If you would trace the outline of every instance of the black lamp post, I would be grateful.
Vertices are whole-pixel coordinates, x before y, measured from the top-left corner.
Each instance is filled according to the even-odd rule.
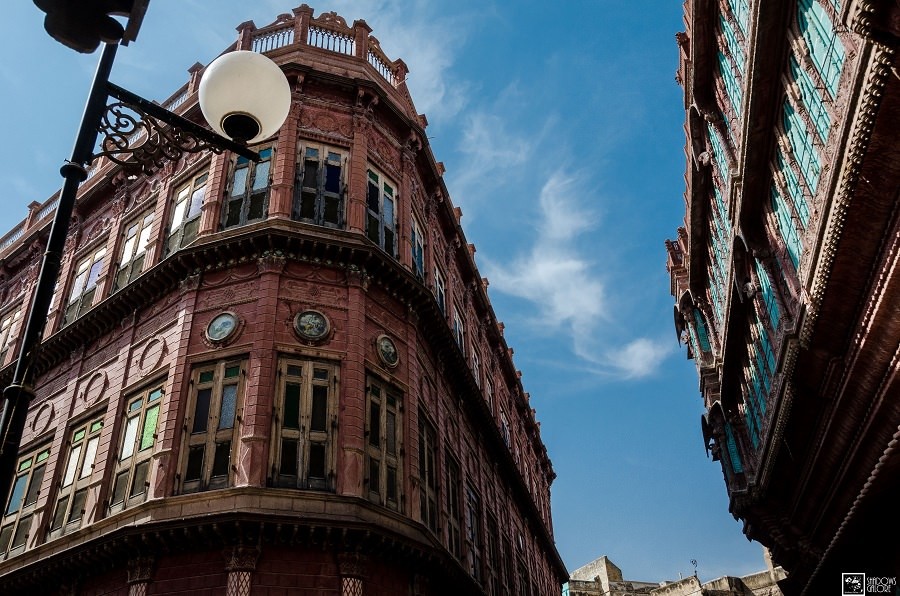
[[[34,362],[41,340],[58,275],[64,246],[79,185],[87,178],[87,169],[96,157],[104,156],[121,165],[150,173],[167,161],[177,159],[184,153],[232,151],[257,162],[260,156],[247,148],[247,143],[257,142],[274,134],[284,121],[290,105],[290,88],[279,67],[261,54],[239,51],[223,55],[207,67],[199,90],[201,109],[215,130],[227,134],[229,138],[200,126],[109,82],[109,78],[118,43],[105,43],[93,81],[70,159],[60,168],[64,181],[37,281],[26,318],[12,382],[3,392],[3,404],[0,422],[0,501],[5,506],[15,479],[15,466],[30,403],[34,396]],[[127,43],[127,31],[134,40],[136,27],[114,29],[109,24],[109,13],[120,14],[125,7],[137,10],[141,19],[149,0],[91,0],[83,2],[91,16],[103,22],[89,31],[100,31],[97,43],[80,33],[69,35],[71,29],[64,20],[77,12],[82,21],[87,17],[77,9],[65,8],[73,4],[68,0],[34,0],[48,15],[44,25],[55,38],[79,51],[89,52],[96,48],[100,40]],[[95,154],[99,133],[104,135]],[[110,96],[117,101],[107,106]]]

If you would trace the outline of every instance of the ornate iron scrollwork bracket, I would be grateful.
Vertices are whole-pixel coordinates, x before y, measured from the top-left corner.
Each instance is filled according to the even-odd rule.
[[[227,149],[258,162],[260,156],[245,146],[217,134],[111,83],[107,83],[109,96],[120,101],[107,105],[98,127],[101,138],[98,150],[91,159],[104,156],[128,169],[139,170],[149,175],[169,161],[177,160],[185,153],[208,151],[218,154]]]

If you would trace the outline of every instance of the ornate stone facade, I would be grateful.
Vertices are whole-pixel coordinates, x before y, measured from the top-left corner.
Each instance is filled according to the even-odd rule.
[[[706,412],[701,423],[708,451],[722,466],[733,515],[743,520],[746,535],[764,544],[789,575],[781,585],[786,594],[835,594],[842,572],[895,576],[900,549],[867,539],[875,535],[895,535],[900,528],[895,504],[900,495],[898,467],[900,327],[896,306],[900,297],[900,216],[896,192],[900,166],[896,137],[900,120],[900,81],[897,76],[898,11],[890,2],[803,0],[779,3],[748,0],[692,0],[685,3],[686,31],[677,37],[681,60],[676,78],[685,89],[686,131],[686,218],[675,240],[666,241],[677,331],[697,365]]]
[[[556,594],[567,574],[553,543],[549,490],[555,476],[536,422],[426,139],[424,117],[416,113],[404,81],[406,65],[386,58],[364,20],[349,25],[334,12],[318,16],[305,4],[263,29],[244,22],[234,47],[264,52],[284,69],[293,90],[293,107],[279,136],[258,146],[262,161],[254,163],[226,154],[185,159],[133,179],[117,163],[101,158],[80,191],[75,218],[39,357],[37,391],[21,447],[16,488],[0,524],[0,590],[3,594],[68,593],[284,593],[285,589],[324,594]],[[9,380],[21,318],[33,285],[32,264],[39,254],[55,204],[50,200],[0,241],[1,378]],[[163,103],[187,118],[199,119],[196,90],[203,68],[194,65],[189,83]]]

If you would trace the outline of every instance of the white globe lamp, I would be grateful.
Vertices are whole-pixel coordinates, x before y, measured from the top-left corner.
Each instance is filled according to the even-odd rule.
[[[202,113],[214,131],[239,143],[252,144],[259,142],[275,134],[287,117],[291,102],[290,86],[283,72],[273,61],[260,53],[249,51],[233,51],[219,57],[209,64],[203,74],[199,88],[199,102]]]

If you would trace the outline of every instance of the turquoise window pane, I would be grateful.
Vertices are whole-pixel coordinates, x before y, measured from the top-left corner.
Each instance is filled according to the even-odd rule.
[[[709,352],[711,348],[705,323],[699,310],[695,308],[693,311],[695,324],[699,343],[701,347],[704,351]]]
[[[720,25],[729,52],[734,61],[739,73],[743,74],[745,71],[745,56],[743,47],[740,44],[731,22],[722,15],[720,15]]]
[[[775,295],[775,291],[770,278],[759,260],[755,260],[754,262],[757,275],[760,281],[761,292],[765,309],[770,321],[772,329],[777,329],[780,318],[780,314]]]
[[[727,450],[731,466],[734,473],[743,473],[742,465],[733,433],[730,423],[726,423],[725,427]]]
[[[740,115],[742,102],[742,93],[741,84],[736,77],[734,70],[735,68],[730,57],[720,52],[717,54],[719,70],[723,80],[726,92],[733,109],[736,114]]]
[[[708,123],[707,126],[708,133],[713,153],[714,160],[717,166],[720,176],[724,182],[727,182],[729,178],[729,171],[727,165],[727,160],[725,151],[717,132],[713,126]]]
[[[824,9],[817,0],[799,0],[798,9],[798,25],[809,50],[811,59],[831,96],[835,97],[845,56],[845,50],[835,31],[831,19]]]
[[[788,163],[779,149],[776,149],[776,160],[779,170],[784,176],[786,186],[792,203],[804,229],[808,226],[809,216],[809,210],[805,192],[795,171],[792,166]]]
[[[778,191],[773,186],[771,197],[771,205],[776,218],[777,227],[785,243],[789,257],[795,268],[799,268],[800,257],[802,253],[802,244],[787,207]]]
[[[749,4],[748,0],[728,0],[729,7],[736,20],[742,32],[746,34],[749,22]]]
[[[794,110],[787,99],[784,104],[784,111],[783,124],[799,168],[811,192],[815,193],[821,168],[819,155],[814,146],[811,134],[807,129],[804,121]]]
[[[801,68],[796,57],[792,54],[790,60],[790,69],[792,77],[800,91],[802,102],[812,121],[815,129],[822,142],[826,142],[830,127],[830,117],[825,107],[823,97],[808,72]]]

